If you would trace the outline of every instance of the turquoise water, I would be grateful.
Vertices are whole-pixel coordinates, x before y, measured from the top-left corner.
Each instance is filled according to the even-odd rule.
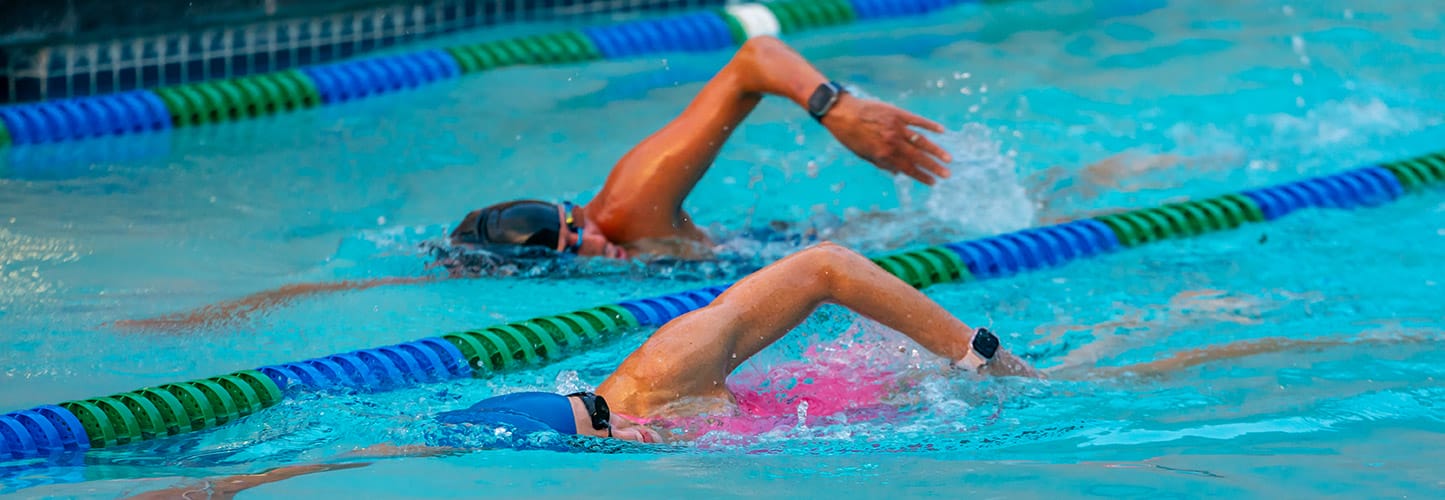
[[[884,422],[808,421],[757,436],[711,435],[689,446],[619,449],[612,454],[489,451],[451,457],[384,460],[365,468],[307,476],[250,491],[251,496],[347,495],[435,497],[475,494],[557,496],[696,493],[724,496],[959,494],[1137,497],[1263,496],[1440,496],[1445,355],[1440,352],[1445,202],[1436,191],[1363,212],[1312,211],[1227,233],[1159,244],[1008,279],[936,286],[926,292],[970,325],[994,327],[1015,350],[1042,353],[1041,365],[1119,366],[1237,340],[1273,337],[1371,340],[1341,347],[1289,351],[1203,365],[1163,377],[981,382],[947,377],[899,336],[829,307],[742,370],[748,375],[801,359],[815,342],[835,352],[892,352],[871,361],[912,384],[900,419]],[[415,244],[439,237],[468,209],[514,196],[586,200],[625,150],[680,110],[728,54],[719,53],[492,72],[346,106],[152,137],[119,160],[35,172],[34,161],[116,144],[72,145],[6,153],[0,186],[0,407],[5,411],[400,341],[716,283],[613,270],[562,279],[490,278],[384,288],[311,298],[237,321],[188,332],[119,329],[108,323],[177,312],[291,283],[428,274]],[[946,124],[958,178],[933,190],[891,180],[850,155],[798,109],[772,99],[739,131],[687,206],[701,221],[723,229],[831,218],[848,219],[838,239],[873,254],[1001,232],[1094,212],[1228,192],[1436,150],[1444,137],[1445,44],[1440,29],[1445,10],[1425,2],[1178,2],[1148,12],[1123,13],[1078,2],[1046,1],[954,9],[925,19],[872,23],[802,34],[789,40],[827,74]],[[565,390],[596,385],[649,332],[531,371],[374,394],[304,395],[220,429],[88,454],[84,465],[8,471],[2,491],[21,496],[109,496],[198,483],[199,479],[322,460],[377,442],[420,443],[430,425],[424,416],[515,389]],[[1126,171],[1178,158],[1176,165],[1102,180],[1084,167],[1117,156]],[[563,28],[551,24],[457,37],[436,45]]]

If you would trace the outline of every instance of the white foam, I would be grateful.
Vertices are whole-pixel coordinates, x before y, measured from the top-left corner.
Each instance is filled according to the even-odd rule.
[[[925,205],[930,217],[953,224],[967,232],[992,234],[1022,229],[1031,226],[1035,219],[1036,208],[1018,174],[1015,161],[1002,150],[1001,142],[994,139],[988,128],[978,124],[968,124],[958,130],[930,137],[953,156],[952,168],[953,176],[937,183],[929,193]]]

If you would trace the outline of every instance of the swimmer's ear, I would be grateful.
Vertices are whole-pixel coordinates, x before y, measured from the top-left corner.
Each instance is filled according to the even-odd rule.
[[[1027,362],[1005,349],[999,349],[991,360],[980,369],[981,373],[992,376],[1011,376],[1042,379],[1047,378],[1044,374],[1033,367]]]

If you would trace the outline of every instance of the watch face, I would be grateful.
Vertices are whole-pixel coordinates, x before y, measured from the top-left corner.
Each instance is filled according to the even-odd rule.
[[[972,346],[973,350],[986,359],[990,359],[994,357],[999,347],[999,340],[992,332],[985,328],[979,328],[972,342]]]
[[[825,114],[836,97],[837,91],[831,84],[821,84],[810,97],[808,103],[808,109],[811,114],[816,117],[820,117]]]

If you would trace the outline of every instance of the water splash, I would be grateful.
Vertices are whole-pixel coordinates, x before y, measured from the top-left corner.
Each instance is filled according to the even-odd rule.
[[[931,218],[954,225],[970,233],[994,234],[1026,228],[1034,222],[1036,208],[1018,174],[1014,159],[1002,150],[1001,142],[993,138],[990,130],[979,124],[967,124],[959,130],[930,137],[954,157],[952,165],[953,176],[936,184],[928,195],[925,205],[928,214]]]

